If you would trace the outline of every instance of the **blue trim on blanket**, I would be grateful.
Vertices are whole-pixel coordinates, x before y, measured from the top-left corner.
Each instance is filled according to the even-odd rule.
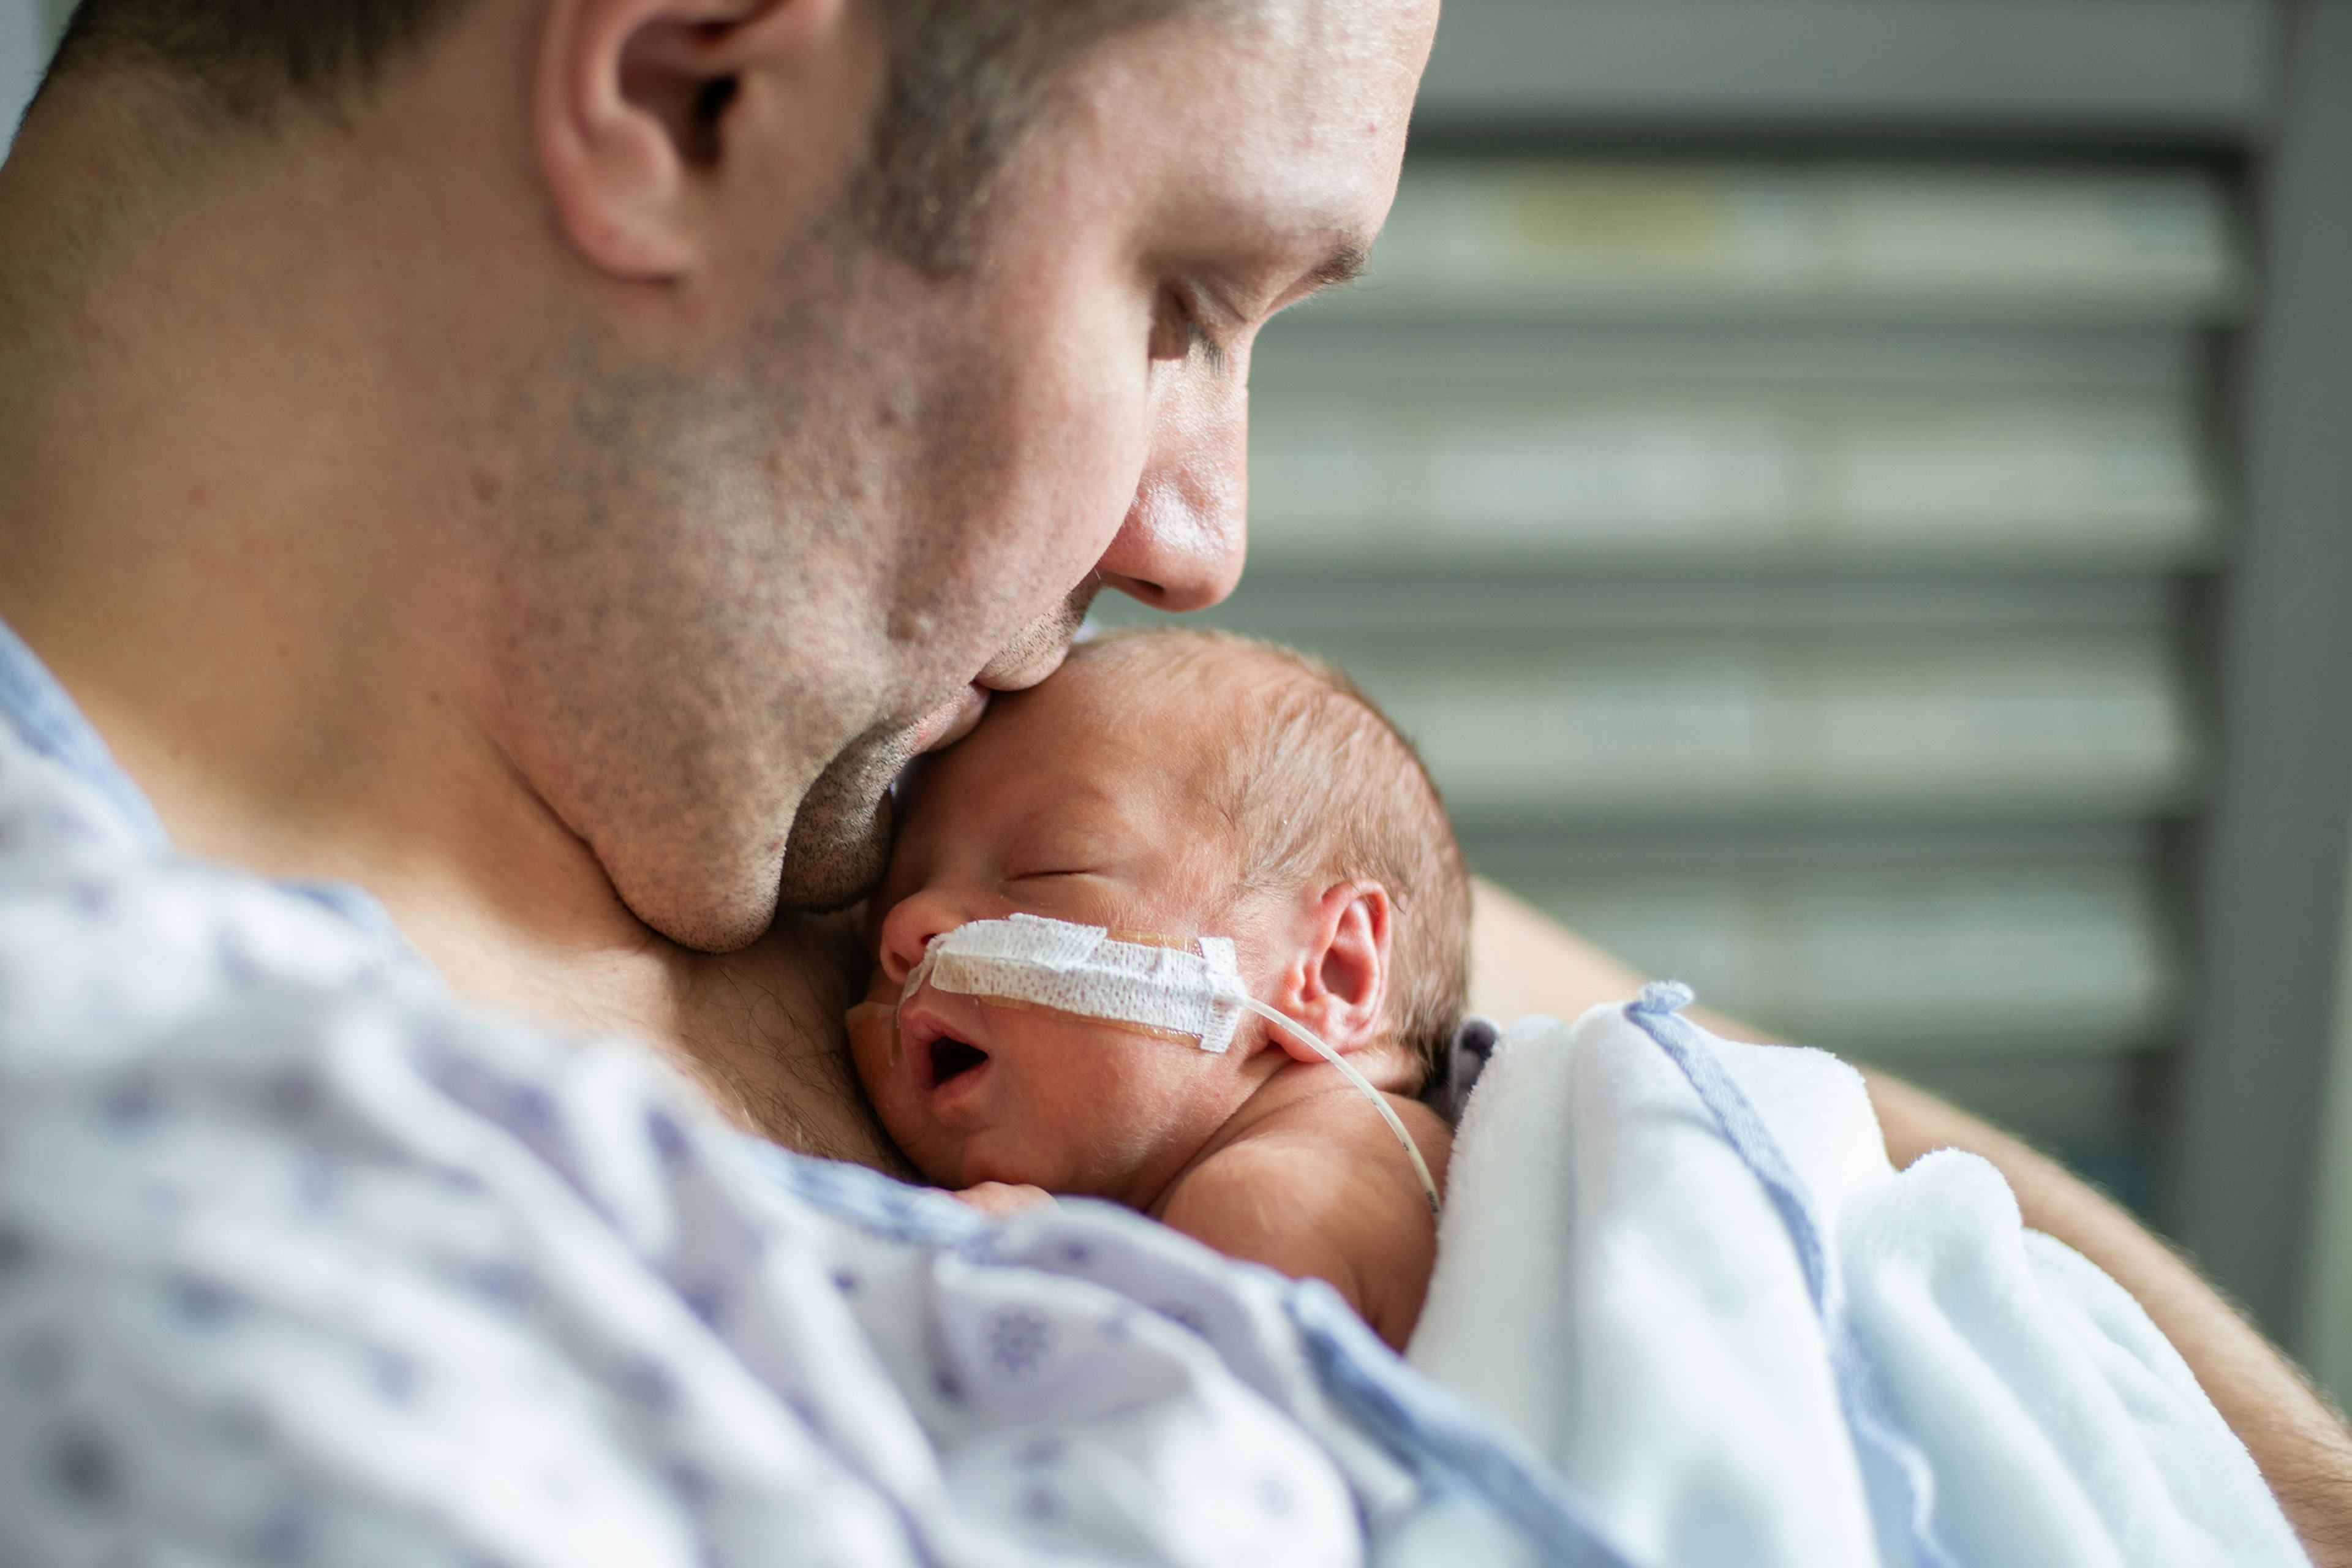
[[[1630,1568],[1630,1561],[1610,1545],[1591,1521],[1591,1514],[1545,1464],[1524,1453],[1495,1422],[1395,1356],[1329,1286],[1313,1279],[1299,1282],[1286,1293],[1286,1309],[1306,1342],[1327,1392],[1338,1405],[1411,1469],[1433,1499],[1465,1494],[1480,1498],[1527,1534],[1545,1563],[1563,1568]]]
[[[1732,1148],[1763,1186],[1789,1231],[1822,1328],[1840,1402],[1858,1447],[1900,1490],[1914,1559],[1927,1568],[1950,1568],[1954,1559],[1932,1529],[1935,1504],[1933,1474],[1922,1451],[1903,1427],[1879,1373],[1847,1318],[1843,1276],[1827,1246],[1812,1199],[1764,1119],[1734,1079],[1703,1033],[1676,1015],[1694,999],[1690,988],[1675,983],[1654,983],[1624,1009],[1627,1019],[1646,1034],[1683,1072]]]

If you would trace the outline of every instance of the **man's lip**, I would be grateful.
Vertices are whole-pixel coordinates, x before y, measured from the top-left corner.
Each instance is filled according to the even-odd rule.
[[[975,684],[987,689],[1005,692],[1023,690],[1034,687],[1056,672],[1068,657],[1072,644],[1066,637],[1049,647],[1021,657],[1001,659],[985,668],[977,678]]]
[[[914,735],[914,751],[919,754],[947,748],[971,732],[986,711],[990,698],[989,690],[976,682],[968,685],[950,704],[947,704],[921,721]]]

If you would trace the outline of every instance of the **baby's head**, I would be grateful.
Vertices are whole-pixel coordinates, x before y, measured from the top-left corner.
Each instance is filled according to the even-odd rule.
[[[1148,1205],[1259,1088],[1291,1063],[1322,1065],[1311,1049],[1249,1017],[1223,1055],[1113,1024],[1024,1010],[921,986],[894,1021],[887,1013],[931,938],[970,922],[1024,912],[1159,940],[1231,936],[1250,993],[1308,1026],[1387,1090],[1415,1093],[1442,1058],[1465,1007],[1469,889],[1461,854],[1427,774],[1410,746],[1344,676],[1310,658],[1221,633],[1166,630],[1112,635],[1077,647],[1062,669],[1033,690],[999,699],[975,733],[933,761],[904,795],[894,858],[875,905],[878,974],[851,1036],[859,1073],[887,1130],[929,1179],[955,1187],[999,1180]]]

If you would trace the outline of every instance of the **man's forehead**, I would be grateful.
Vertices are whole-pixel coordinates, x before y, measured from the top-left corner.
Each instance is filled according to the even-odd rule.
[[[1158,142],[1174,171],[1193,176],[1201,192],[1286,218],[1294,228],[1331,228],[1360,253],[1385,210],[1434,18],[1434,5],[1369,0],[1261,0],[1257,4],[1202,7],[1198,18],[1120,40],[1104,52],[1085,98],[1099,130],[1113,141]]]

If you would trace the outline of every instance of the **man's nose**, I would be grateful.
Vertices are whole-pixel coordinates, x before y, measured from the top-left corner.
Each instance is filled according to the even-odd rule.
[[[899,985],[919,963],[929,940],[967,923],[971,918],[953,900],[928,889],[908,896],[891,908],[883,920],[878,953],[885,974],[893,984]]]
[[[1247,390],[1240,378],[1197,375],[1171,389],[1155,422],[1151,448],[1129,514],[1097,569],[1099,581],[1156,608],[1176,613],[1219,603],[1231,593],[1242,574],[1245,547]]]

